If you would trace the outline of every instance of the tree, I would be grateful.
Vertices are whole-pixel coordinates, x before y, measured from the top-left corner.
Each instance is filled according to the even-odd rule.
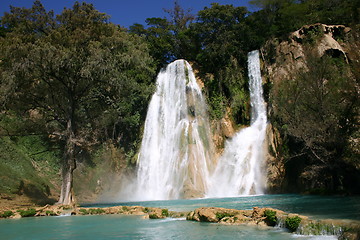
[[[342,183],[336,182],[344,168],[344,164],[343,160],[349,137],[354,130],[354,127],[358,97],[356,89],[356,82],[351,73],[348,66],[343,59],[332,58],[326,55],[320,57],[313,54],[307,54],[307,63],[308,69],[304,69],[298,72],[294,78],[282,81],[279,85],[274,86],[272,94],[276,120],[285,134],[292,139],[296,146],[296,151],[292,151],[292,157],[301,155],[303,159],[308,159],[308,170],[314,179],[321,179],[326,182],[326,176],[333,180],[326,183],[329,190],[334,190]]]
[[[192,37],[191,39],[189,28],[189,24],[195,19],[195,15],[191,14],[191,9],[184,10],[180,5],[177,0],[174,0],[174,9],[165,9],[165,12],[169,13],[170,19],[167,20],[171,23],[171,28],[173,35],[173,48],[175,58],[179,59],[180,58],[184,58],[189,60],[193,59],[192,53],[197,50],[193,48]]]
[[[146,19],[147,28],[140,24],[135,24],[130,27],[129,32],[144,37],[149,44],[151,54],[157,62],[158,69],[162,68],[164,64],[166,64],[176,59],[183,58],[190,60],[196,58],[194,57],[196,50],[192,41],[191,34],[189,31],[189,24],[194,20],[194,16],[190,12],[192,10],[185,10],[179,5],[178,1],[174,1],[174,9],[163,9],[170,16],[167,18],[159,18],[155,17]]]
[[[241,64],[246,62],[246,57],[248,49],[246,47],[247,33],[245,23],[246,14],[248,13],[246,7],[234,7],[231,5],[220,5],[216,3],[212,3],[211,8],[206,8],[198,12],[197,22],[191,26],[193,34],[197,35],[202,47],[201,51],[197,57],[197,61],[212,73],[229,64],[231,57],[235,57]]]
[[[214,2],[210,8],[206,8],[198,12],[198,16],[196,22],[190,25],[190,32],[194,39],[195,45],[199,47],[195,59],[203,73],[211,73],[211,77],[205,79],[205,84],[207,91],[208,102],[210,106],[210,115],[215,118],[219,118],[223,117],[227,107],[233,106],[232,113],[237,123],[247,124],[246,109],[246,102],[248,99],[245,72],[244,70],[247,62],[247,54],[252,48],[249,37],[250,29],[246,22],[246,17],[249,11],[244,7],[235,7],[231,5],[220,5]],[[242,113],[242,117],[238,116]]]
[[[47,13],[38,0],[31,9],[11,8],[11,13],[6,14],[2,20],[3,25],[13,30],[2,41],[1,85],[3,92],[2,104],[8,109],[16,110],[20,113],[30,109],[39,113],[47,121],[46,128],[49,134],[58,140],[63,149],[64,153],[62,168],[62,184],[59,204],[73,204],[75,200],[72,188],[73,172],[76,167],[76,160],[78,153],[95,143],[102,133],[96,134],[95,128],[99,127],[107,132],[108,126],[113,125],[111,137],[121,141],[123,134],[118,131],[127,127],[118,125],[137,124],[144,107],[151,89],[151,80],[154,72],[146,44],[138,37],[127,33],[118,27],[108,22],[108,16],[99,12],[90,4],[76,2],[72,9],[66,9],[55,19],[51,18],[51,12]]]
[[[157,62],[158,68],[162,68],[164,64],[168,63],[174,59],[173,50],[173,36],[171,30],[172,28],[170,22],[165,18],[147,18],[146,21],[148,27],[146,30],[141,24],[137,24],[130,27],[130,32],[143,36],[149,45],[150,52],[153,57]]]

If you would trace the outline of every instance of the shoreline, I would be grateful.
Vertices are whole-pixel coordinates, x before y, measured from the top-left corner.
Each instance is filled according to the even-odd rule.
[[[215,207],[201,207],[191,211],[179,212],[173,211],[163,208],[136,206],[117,206],[100,208],[60,205],[48,205],[41,207],[14,208],[4,211],[0,211],[0,219],[17,219],[25,217],[60,216],[87,215],[107,215],[114,214],[142,216],[143,219],[183,218],[189,221],[206,222],[230,225],[248,225],[264,227],[279,227],[288,229],[288,231],[303,235],[336,235],[340,239],[360,239],[360,221],[356,220],[338,219],[329,219],[315,220],[299,214],[288,213],[274,208],[263,208],[255,207],[251,210],[240,210]]]

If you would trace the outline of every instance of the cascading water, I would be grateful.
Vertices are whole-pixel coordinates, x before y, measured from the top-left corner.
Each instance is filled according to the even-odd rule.
[[[161,71],[157,78],[157,89],[151,100],[147,115],[142,143],[138,159],[138,165],[137,178],[135,182],[136,187],[132,199],[141,200],[156,200],[175,199],[187,197],[199,197],[203,195],[207,187],[207,181],[212,162],[212,144],[209,131],[209,127],[205,102],[190,65],[184,60],[178,60],[168,65],[166,69]]]
[[[262,171],[265,153],[264,144],[267,120],[266,113],[266,108],[263,96],[262,84],[260,68],[259,51],[253,51],[248,54],[248,63],[250,98],[252,110],[251,125],[237,133],[233,138],[226,143],[223,155],[220,158],[216,168],[210,179],[209,186],[206,197],[227,197],[243,195],[260,194],[264,193],[265,184],[264,175]]]

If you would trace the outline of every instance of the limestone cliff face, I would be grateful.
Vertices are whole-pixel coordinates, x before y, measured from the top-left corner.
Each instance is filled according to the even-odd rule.
[[[314,53],[320,57],[327,55],[334,58],[343,58],[347,64],[350,64],[359,86],[360,72],[360,42],[359,31],[355,31],[348,27],[341,25],[328,25],[317,23],[319,24],[307,25],[289,35],[288,39],[284,40],[275,39],[268,41],[261,50],[261,56],[264,64],[262,69],[264,82],[274,87],[279,83],[294,78],[296,73],[300,70],[304,70],[308,69],[306,55],[310,52]],[[269,151],[267,158],[268,185],[270,192],[276,192],[283,191],[285,186],[289,190],[291,183],[285,181],[286,169],[286,164],[284,156],[286,150],[278,129],[270,124],[267,133],[267,144]],[[360,149],[360,141],[358,137],[350,138],[350,144],[353,149]],[[274,111],[271,105],[271,94],[267,100],[269,102],[268,113],[270,120]],[[357,123],[360,124],[360,116]],[[359,133],[354,135],[359,137]]]
[[[349,40],[351,29],[342,25],[335,25],[315,24],[313,25],[307,25],[295,32],[291,33],[288,39],[280,42],[276,39],[268,42],[262,50],[262,55],[265,61],[265,70],[268,81],[275,83],[293,76],[294,72],[307,67],[305,51],[316,51],[320,56],[327,54],[337,57],[344,57],[348,63],[350,58],[350,60],[359,59],[357,53],[357,57],[351,50],[355,48],[359,49],[359,46],[354,46],[354,42]]]
[[[213,120],[211,123],[212,135],[216,153],[215,159],[218,159],[221,155],[224,149],[224,146],[226,139],[233,137],[235,133],[234,124],[230,117],[229,118],[230,112],[230,108],[226,108],[226,113],[224,117],[218,120]]]

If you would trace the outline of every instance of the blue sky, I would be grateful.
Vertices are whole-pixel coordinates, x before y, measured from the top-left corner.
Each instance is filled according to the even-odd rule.
[[[162,9],[171,9],[174,5],[174,0],[86,0],[85,2],[94,4],[95,8],[101,12],[106,13],[111,16],[111,22],[127,27],[135,23],[145,24],[145,19],[151,17],[165,17],[166,13]],[[217,2],[220,4],[231,4],[235,6],[246,6],[250,11],[256,9],[252,6],[249,6],[248,1],[250,0],[178,0],[179,4],[185,9],[191,9],[194,14],[206,7],[210,7],[211,2]],[[64,7],[70,8],[76,0],[41,0],[42,3],[48,11],[50,10],[54,10],[56,14],[60,13]],[[31,7],[34,0],[0,0],[0,17],[6,12],[9,12],[9,6],[24,7],[28,8]]]

